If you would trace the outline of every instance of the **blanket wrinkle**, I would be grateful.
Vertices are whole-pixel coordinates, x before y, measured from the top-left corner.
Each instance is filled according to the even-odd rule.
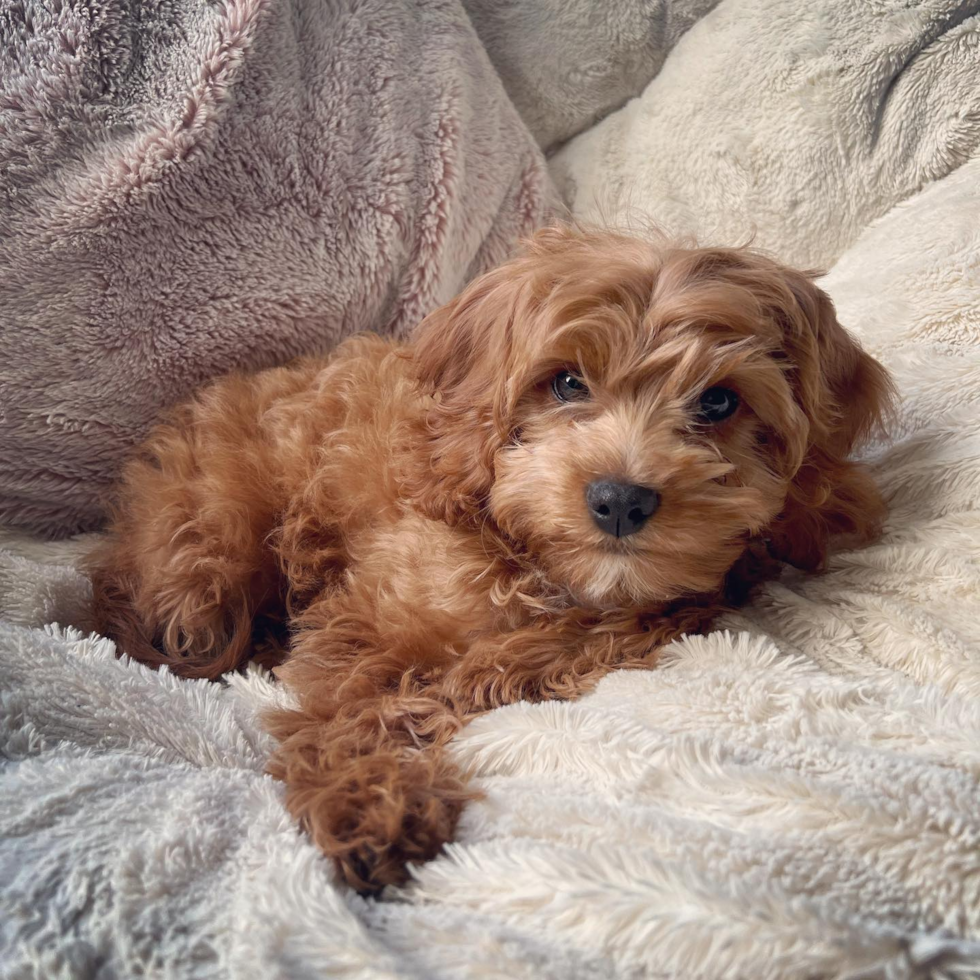
[[[575,216],[628,226],[648,216],[669,233],[694,235],[707,244],[743,244],[749,239],[793,265],[825,269],[834,263],[869,224],[931,182],[952,173],[975,155],[980,138],[980,76],[976,71],[980,31],[979,0],[886,0],[865,4],[848,0],[819,0],[802,8],[775,0],[725,0],[699,19],[679,40],[660,70],[641,95],[563,147],[552,160],[552,173]]]

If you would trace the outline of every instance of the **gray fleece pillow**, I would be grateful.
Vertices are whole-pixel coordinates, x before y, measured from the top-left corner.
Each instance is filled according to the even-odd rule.
[[[519,118],[457,0],[293,0],[215,4],[191,0],[66,0],[61,6],[26,0],[0,13],[0,521],[52,535],[98,526],[106,493],[126,453],[164,409],[209,378],[232,368],[258,368],[329,347],[351,332],[370,329],[401,336],[472,277],[506,257],[516,239],[542,221],[552,193],[539,151]]]

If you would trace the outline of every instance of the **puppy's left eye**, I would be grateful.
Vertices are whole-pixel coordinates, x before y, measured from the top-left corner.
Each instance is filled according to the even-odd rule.
[[[705,390],[700,396],[698,416],[702,421],[713,423],[722,421],[730,417],[735,412],[739,405],[739,397],[734,391],[721,387],[712,387]]]
[[[556,375],[552,382],[552,390],[557,399],[565,402],[586,400],[589,396],[589,390],[586,384],[579,378],[570,372],[563,370]]]

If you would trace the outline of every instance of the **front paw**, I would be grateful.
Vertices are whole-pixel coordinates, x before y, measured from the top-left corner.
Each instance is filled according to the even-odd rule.
[[[407,864],[432,859],[452,837],[464,803],[475,794],[467,791],[457,771],[437,749],[407,753],[386,753],[353,757],[341,770],[324,774],[315,786],[290,786],[287,800],[290,810],[298,816],[322,851],[334,859],[342,878],[361,894],[376,894],[387,885],[402,884],[408,876]]]

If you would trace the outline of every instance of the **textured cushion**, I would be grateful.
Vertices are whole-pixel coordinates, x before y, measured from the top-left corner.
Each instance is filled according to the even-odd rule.
[[[659,71],[671,49],[696,20],[715,6],[720,0],[462,0],[508,92],[531,131],[545,149],[551,149],[596,122],[640,92]]]
[[[553,171],[575,214],[624,224],[653,222],[670,231],[695,234],[707,243],[739,244],[751,240],[792,264],[827,268],[875,218],[926,184],[963,164],[980,143],[980,74],[977,70],[980,0],[922,0],[913,4],[888,0],[814,0],[802,4],[779,0],[724,0],[686,33],[642,95],[567,146],[554,160]]]
[[[121,458],[164,408],[217,372],[279,363],[366,328],[403,335],[429,310],[451,297],[470,277],[505,258],[516,238],[539,223],[551,190],[540,153],[509,101],[458,0],[291,0],[279,3],[204,4],[191,0],[160,4],[71,1],[55,6],[29,0],[0,14],[0,519],[48,533],[91,527],[101,520],[100,497],[116,476]]]

